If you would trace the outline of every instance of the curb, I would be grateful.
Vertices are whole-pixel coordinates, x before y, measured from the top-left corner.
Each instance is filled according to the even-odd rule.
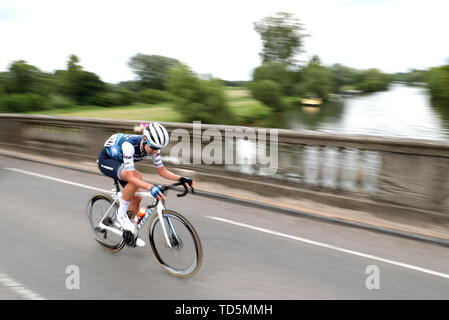
[[[384,228],[364,223],[351,221],[343,219],[324,216],[313,213],[274,206],[269,204],[253,201],[245,199],[241,199],[221,194],[214,193],[206,191],[196,190],[194,194],[208,198],[216,199],[220,200],[268,210],[280,212],[284,214],[294,215],[315,220],[347,226],[354,227],[366,230],[414,240],[432,243],[447,247],[449,247],[449,240],[441,238],[424,235],[396,229]],[[100,172],[96,172],[91,170],[74,167],[62,164],[50,163],[37,159],[33,159],[22,156],[0,152],[0,156],[12,158],[43,164],[50,165],[61,168],[72,170],[89,174],[102,175]]]

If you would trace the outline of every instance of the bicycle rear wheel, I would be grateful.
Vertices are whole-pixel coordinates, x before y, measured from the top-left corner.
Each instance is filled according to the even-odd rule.
[[[114,202],[112,198],[106,195],[101,194],[93,195],[88,202],[86,210],[86,216],[90,231],[95,239],[104,247],[114,252],[116,252],[122,249],[126,243],[123,236],[120,236],[112,232],[100,228],[99,223],[103,218],[103,223],[114,228],[113,222],[114,220],[113,215],[114,211],[118,210],[119,205],[116,202],[112,208],[111,207],[113,202]],[[109,214],[105,217],[106,211]]]
[[[173,276],[181,278],[186,278],[195,274],[198,270],[202,261],[202,247],[198,236],[194,228],[185,218],[175,211],[165,210],[162,213],[164,222],[160,220],[157,214],[152,217],[149,223],[149,235],[150,245],[154,256],[163,269]],[[161,223],[164,223],[170,243],[172,247],[170,248],[164,236]]]

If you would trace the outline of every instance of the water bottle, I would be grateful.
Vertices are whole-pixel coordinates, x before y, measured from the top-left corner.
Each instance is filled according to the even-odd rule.
[[[134,218],[134,223],[135,221],[136,225],[138,225],[143,217],[144,217],[146,213],[146,209],[145,207],[141,207]]]

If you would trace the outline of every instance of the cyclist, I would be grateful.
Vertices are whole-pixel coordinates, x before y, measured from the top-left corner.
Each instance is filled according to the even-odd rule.
[[[143,128],[143,134],[139,135],[118,133],[113,135],[105,142],[104,146],[99,155],[97,161],[100,171],[107,176],[118,180],[123,187],[122,194],[122,199],[117,214],[117,220],[124,230],[135,232],[136,225],[129,219],[133,219],[139,208],[141,197],[135,195],[141,188],[151,191],[152,196],[159,200],[166,199],[157,186],[146,182],[142,180],[142,175],[134,168],[134,163],[142,160],[147,156],[151,156],[154,164],[157,169],[158,174],[165,179],[179,181],[188,188],[194,187],[194,183],[191,178],[178,176],[164,167],[160,155],[160,149],[168,145],[169,141],[168,131],[158,122],[151,122]],[[138,237],[135,244],[140,247],[144,246],[145,242]]]

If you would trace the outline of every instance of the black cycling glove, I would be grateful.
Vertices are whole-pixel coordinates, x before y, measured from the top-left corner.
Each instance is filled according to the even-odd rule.
[[[193,180],[191,178],[185,177],[181,177],[179,180],[185,187],[187,183],[190,186],[192,186]]]

